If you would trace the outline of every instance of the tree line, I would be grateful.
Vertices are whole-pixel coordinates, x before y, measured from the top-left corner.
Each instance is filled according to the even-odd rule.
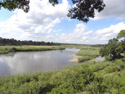
[[[0,44],[1,46],[8,45],[61,45],[58,43],[49,42],[39,41],[34,41],[30,40],[28,41],[26,40],[22,41],[11,38],[13,39],[11,39],[1,38],[0,36]]]

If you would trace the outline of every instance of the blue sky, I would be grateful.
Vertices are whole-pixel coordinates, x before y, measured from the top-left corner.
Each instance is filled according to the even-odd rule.
[[[10,18],[14,13],[12,11],[8,11],[7,9],[2,8],[0,11],[0,22],[4,21]]]
[[[120,19],[116,19],[112,17],[111,18],[107,18],[99,20],[91,20],[87,23],[81,22],[83,21],[74,20],[70,21],[66,19],[62,20],[63,21],[56,26],[54,27],[58,29],[61,28],[62,28],[64,32],[65,31],[67,33],[69,33],[71,30],[72,32],[76,24],[82,23],[83,24],[87,26],[88,30],[90,30],[97,31],[97,30],[105,28],[111,26],[109,25],[114,25],[123,21],[125,21]],[[66,28],[66,26],[70,27],[71,28]]]
[[[25,40],[44,41],[56,42],[67,43],[71,43],[90,44],[100,44],[107,43],[109,39],[110,39],[117,36],[116,35],[121,31],[119,30],[125,29],[125,1],[123,0],[103,0],[106,5],[105,9],[102,12],[98,13],[96,11],[95,18],[93,19],[89,19],[91,20],[87,23],[73,19],[70,19],[66,16],[68,12],[68,8],[69,9],[72,7],[71,0],[62,0],[62,2],[54,7],[47,1],[49,0],[30,0],[30,11],[27,13],[25,13],[21,10],[9,11],[5,9],[2,8],[0,11],[0,37],[7,38],[14,38],[20,40]]]

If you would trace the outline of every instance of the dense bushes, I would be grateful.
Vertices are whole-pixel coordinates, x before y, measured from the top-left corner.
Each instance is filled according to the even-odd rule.
[[[69,67],[59,71],[44,73],[39,72],[34,74],[23,74],[11,76],[8,76],[0,78],[0,94],[76,94],[76,93],[85,91],[88,94],[124,94],[125,90],[125,69],[125,65],[124,61],[120,60],[116,60],[114,61],[107,61],[95,63],[96,62],[89,62],[82,64],[77,65],[79,66],[75,66]]]

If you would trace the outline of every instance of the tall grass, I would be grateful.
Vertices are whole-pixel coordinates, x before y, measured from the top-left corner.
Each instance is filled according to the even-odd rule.
[[[79,46],[80,50],[77,54],[79,56],[83,56],[78,59],[80,61],[78,62],[83,62],[94,58],[98,56],[99,56],[99,52],[100,48],[98,47],[91,47],[87,46],[85,47],[86,46],[80,47]]]

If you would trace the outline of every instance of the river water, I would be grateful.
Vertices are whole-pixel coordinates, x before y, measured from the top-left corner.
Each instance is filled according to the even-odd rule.
[[[75,55],[79,50],[80,49],[71,48],[69,49],[61,50],[45,51],[29,52],[21,52],[11,53],[3,55],[0,55],[0,76],[9,75],[11,75],[21,73],[31,73],[39,71],[44,72],[52,71],[54,70],[58,70],[63,68],[67,66],[75,65],[79,62],[70,62],[71,59],[77,59],[76,55]]]

